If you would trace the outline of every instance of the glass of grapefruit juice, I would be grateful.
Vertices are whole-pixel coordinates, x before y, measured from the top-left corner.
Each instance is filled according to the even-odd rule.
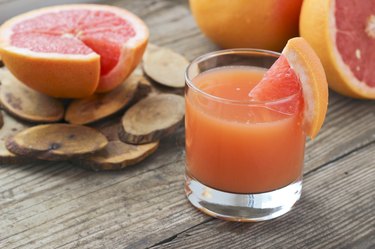
[[[233,49],[214,52],[197,58],[188,67],[186,73],[186,88],[185,92],[186,110],[185,124],[186,130],[186,172],[185,191],[189,200],[195,207],[212,216],[224,219],[238,221],[260,221],[275,218],[289,211],[300,197],[302,185],[302,172],[304,156],[305,138],[302,125],[303,117],[303,103],[302,90],[287,97],[260,102],[252,100],[249,94],[265,73],[279,57],[279,53],[269,51],[250,49]]]

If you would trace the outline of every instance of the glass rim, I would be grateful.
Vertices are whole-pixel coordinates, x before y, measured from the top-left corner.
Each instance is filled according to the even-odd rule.
[[[192,66],[193,65],[208,59],[219,56],[223,55],[236,54],[249,54],[260,55],[273,56],[278,58],[281,54],[281,53],[274,51],[260,49],[250,48],[236,48],[232,49],[227,49],[219,50],[207,53],[199,56],[192,60],[187,67],[185,71],[185,82],[188,87],[193,90],[203,95],[208,98],[221,102],[226,102],[232,104],[260,105],[282,103],[291,100],[301,92],[299,92],[289,96],[273,100],[260,101],[248,100],[236,100],[220,97],[210,94],[199,88],[193,83],[189,75],[189,72]]]

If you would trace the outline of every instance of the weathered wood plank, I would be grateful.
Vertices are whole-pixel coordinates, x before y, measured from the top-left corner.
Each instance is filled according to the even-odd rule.
[[[29,244],[28,237],[32,237],[38,247],[47,243],[54,246],[67,242],[66,249],[76,243],[94,248],[120,240],[118,243],[132,245],[128,248],[142,248],[146,245],[151,245],[201,222],[210,219],[197,212],[188,205],[182,192],[183,170],[183,155],[181,150],[183,146],[183,130],[175,136],[164,142],[163,147],[157,155],[159,159],[159,167],[164,159],[179,153],[176,164],[155,169],[158,160],[134,167],[132,172],[110,173],[110,182],[107,174],[96,174],[67,166],[57,174],[55,165],[45,169],[45,173],[41,168],[46,165],[36,167],[36,172],[32,172],[29,177],[19,179],[19,183],[13,188],[9,185],[5,188],[13,193],[12,201],[2,203],[4,214],[0,216],[5,225],[0,230],[6,228],[9,224],[13,224],[10,235],[17,235],[0,240],[11,248],[16,245]],[[128,215],[140,215],[140,213],[149,214],[160,219],[146,219],[147,215],[140,221],[129,221]],[[319,166],[320,156],[306,162],[307,168],[313,169]],[[147,185],[142,186],[138,182],[152,182],[161,178],[165,181],[157,182],[155,189]],[[162,203],[164,207],[154,206],[148,207],[147,200]],[[134,190],[131,183],[127,179],[137,182],[139,186],[139,190]],[[53,179],[47,180],[49,174],[55,174],[60,181]],[[129,202],[125,201],[128,195],[133,196],[135,202]],[[368,107],[360,105],[357,110],[358,114]],[[175,179],[175,184],[171,187],[166,179]],[[160,188],[171,188],[169,192],[164,192],[160,195]],[[63,224],[56,230],[51,230],[54,224]],[[114,200],[108,203],[105,196],[113,196]],[[361,145],[356,144],[349,146],[352,150]],[[333,133],[329,133],[329,139],[336,139]],[[121,237],[121,234],[126,232],[130,237]],[[340,142],[351,144],[351,139]],[[168,178],[162,178],[164,174],[168,174]],[[344,120],[348,120],[343,112]],[[323,144],[322,152],[326,152]],[[370,156],[363,160],[371,160]],[[115,210],[116,210],[124,215],[117,214]],[[181,148],[176,148],[176,142]],[[98,215],[93,218],[92,213]],[[122,227],[117,226],[120,221]],[[153,232],[158,229],[157,235]],[[343,125],[349,127],[344,121]],[[34,176],[37,181],[33,183]],[[100,204],[95,200],[101,200]],[[82,207],[85,203],[88,207]],[[48,173],[52,169],[52,173]]]
[[[14,16],[27,11],[37,8],[61,4],[86,3],[98,3],[105,2],[102,0],[51,0],[47,1],[41,0],[27,0],[27,2],[25,5],[25,0],[0,0],[0,23],[1,23]]]
[[[375,195],[373,191],[375,187],[375,169],[374,165],[375,157],[375,143],[374,143],[309,175],[304,181],[304,189],[302,199],[291,213],[269,222],[243,224],[213,220],[188,230],[181,234],[171,241],[153,248],[245,248],[269,248],[342,248],[349,245],[360,245],[356,242],[366,238],[366,242],[361,242],[369,248],[375,247],[375,210],[373,206],[375,202]],[[367,160],[372,157],[372,161]]]
[[[180,148],[174,150],[180,157],[174,158],[175,162],[162,166],[143,174],[139,174],[139,169],[125,173],[127,177],[118,177],[118,173],[102,174],[99,180],[96,173],[91,173],[83,179],[78,176],[56,185],[55,181],[43,184],[44,191],[37,191],[38,195],[29,200],[33,202],[40,197],[48,199],[34,205],[30,202],[28,208],[22,205],[17,208],[13,206],[8,209],[6,213],[2,213],[0,230],[12,229],[12,234],[0,234],[0,245],[7,248],[25,247],[30,248],[38,248],[42,246],[53,247],[65,245],[66,248],[75,248],[79,246],[90,248],[102,248],[106,246],[113,248],[122,245],[129,245],[129,248],[142,248],[146,245],[151,245],[162,239],[162,233],[158,234],[158,230],[182,231],[208,218],[191,208],[184,198],[182,185],[183,177],[182,157],[178,152]],[[161,157],[165,160],[165,154],[161,154],[154,157]],[[172,144],[170,140],[166,145],[170,148]],[[44,197],[47,192],[49,197]],[[151,165],[142,165],[146,167]]]
[[[49,163],[40,163],[23,166],[0,166],[0,248],[38,248],[42,247],[83,248],[144,248],[158,243],[195,226],[204,230],[206,226],[198,225],[211,219],[192,208],[185,199],[182,186],[183,178],[183,129],[176,135],[165,140],[158,152],[143,163],[120,172],[98,173],[83,170],[66,163],[55,164]],[[316,174],[332,168],[336,164],[326,164],[345,156],[352,151],[367,145],[375,140],[375,113],[375,103],[368,101],[358,101],[333,94],[330,99],[330,106],[326,123],[316,140],[307,144],[305,173],[312,177]],[[107,1],[116,5],[128,8],[145,19],[151,30],[151,41],[159,45],[164,45],[183,53],[190,59],[200,54],[217,49],[199,33],[190,15],[185,1],[165,1]],[[221,224],[221,232],[227,232],[233,227],[228,227],[225,222],[216,221],[212,224]],[[366,166],[373,158],[366,154],[362,160]],[[315,230],[324,229],[318,221],[314,220]],[[306,184],[305,191],[312,191],[313,184]],[[240,238],[232,238],[237,245],[242,245]],[[371,198],[370,192],[365,192],[361,198]],[[331,229],[335,233],[341,233],[340,227]],[[354,218],[361,219],[361,214],[352,213]],[[359,174],[366,183],[369,176]],[[305,204],[305,196],[301,205],[311,208],[310,204]],[[306,219],[313,214],[307,213],[301,219]],[[322,205],[322,212],[328,212],[327,207]],[[332,176],[336,172],[331,170],[326,173]],[[344,217],[337,214],[335,218],[340,219]],[[213,227],[209,222],[206,229]],[[272,233],[273,229],[263,231]],[[238,231],[247,230],[246,226]],[[340,179],[341,175],[337,173],[336,177]],[[322,165],[326,166],[315,172]],[[300,232],[307,232],[302,227]],[[194,237],[198,242],[201,237]],[[321,195],[326,199],[330,196]],[[362,179],[357,179],[361,185]]]
[[[371,125],[375,123],[375,101],[356,100],[341,96],[333,92],[330,92],[330,101],[327,116],[324,124],[320,132],[314,141],[309,140],[307,143],[307,147],[305,155],[305,172],[310,171],[319,166],[329,162],[348,153],[354,149],[358,148],[375,140],[375,125]]]

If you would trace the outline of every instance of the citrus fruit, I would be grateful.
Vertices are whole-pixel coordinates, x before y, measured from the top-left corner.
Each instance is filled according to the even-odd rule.
[[[359,98],[375,99],[375,23],[375,3],[373,0],[369,1],[333,0],[305,0],[302,7],[300,21],[300,33],[312,46],[320,58],[327,74],[329,86],[334,90],[344,95]]]
[[[251,97],[255,97],[261,101],[266,101],[277,100],[291,96],[299,92],[301,88],[298,78],[294,71],[290,66],[285,56],[281,55],[279,58],[265,74],[262,79],[251,92]]]
[[[0,28],[0,55],[5,64],[18,79],[30,87],[51,96],[69,98],[79,98],[91,95],[94,92],[103,92],[111,90],[120,84],[130,74],[140,61],[148,40],[148,29],[138,17],[126,10],[110,6],[84,4],[80,5],[66,5],[43,8],[22,14],[11,19],[3,24]]]
[[[191,11],[198,25],[204,34],[220,46],[224,48],[247,47],[267,49],[280,51],[285,45],[288,39],[298,35],[298,24],[299,16],[302,0],[289,0],[287,4],[283,1],[277,0],[234,0],[230,1],[226,0],[190,0],[190,5]]]
[[[328,85],[323,67],[318,57],[312,48],[303,38],[297,37],[289,40],[278,60],[274,64],[266,73],[262,80],[253,88],[249,95],[253,100],[260,101],[278,100],[294,95],[302,90],[303,103],[304,109],[303,113],[304,121],[304,129],[307,135],[314,139],[322,126],[326,115],[328,102]]]

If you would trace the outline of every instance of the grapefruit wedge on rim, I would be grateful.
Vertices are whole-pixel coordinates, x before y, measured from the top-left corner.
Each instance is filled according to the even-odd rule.
[[[21,81],[33,89],[54,97],[69,98],[80,98],[88,96],[96,92],[103,92],[110,91],[124,81],[139,63],[147,44],[149,33],[147,28],[143,21],[129,11],[119,8],[110,6],[89,4],[77,4],[48,7],[24,13],[9,20],[0,27],[0,56],[11,72]]]
[[[329,86],[334,90],[344,95],[357,98],[371,99],[375,99],[375,10],[375,1],[371,0],[360,1],[348,0],[304,0],[301,11],[300,20],[300,33],[312,46],[320,58],[327,74]]]
[[[280,57],[266,73],[263,78],[252,90],[249,95],[254,101],[265,101],[281,99],[296,95],[300,91],[302,91],[303,105],[304,132],[313,139],[316,136],[323,124],[326,115],[328,103],[328,85],[323,67],[318,57],[312,48],[303,38],[297,37],[289,40]],[[289,107],[289,110],[295,110],[295,107]],[[298,101],[293,102],[297,105]]]

